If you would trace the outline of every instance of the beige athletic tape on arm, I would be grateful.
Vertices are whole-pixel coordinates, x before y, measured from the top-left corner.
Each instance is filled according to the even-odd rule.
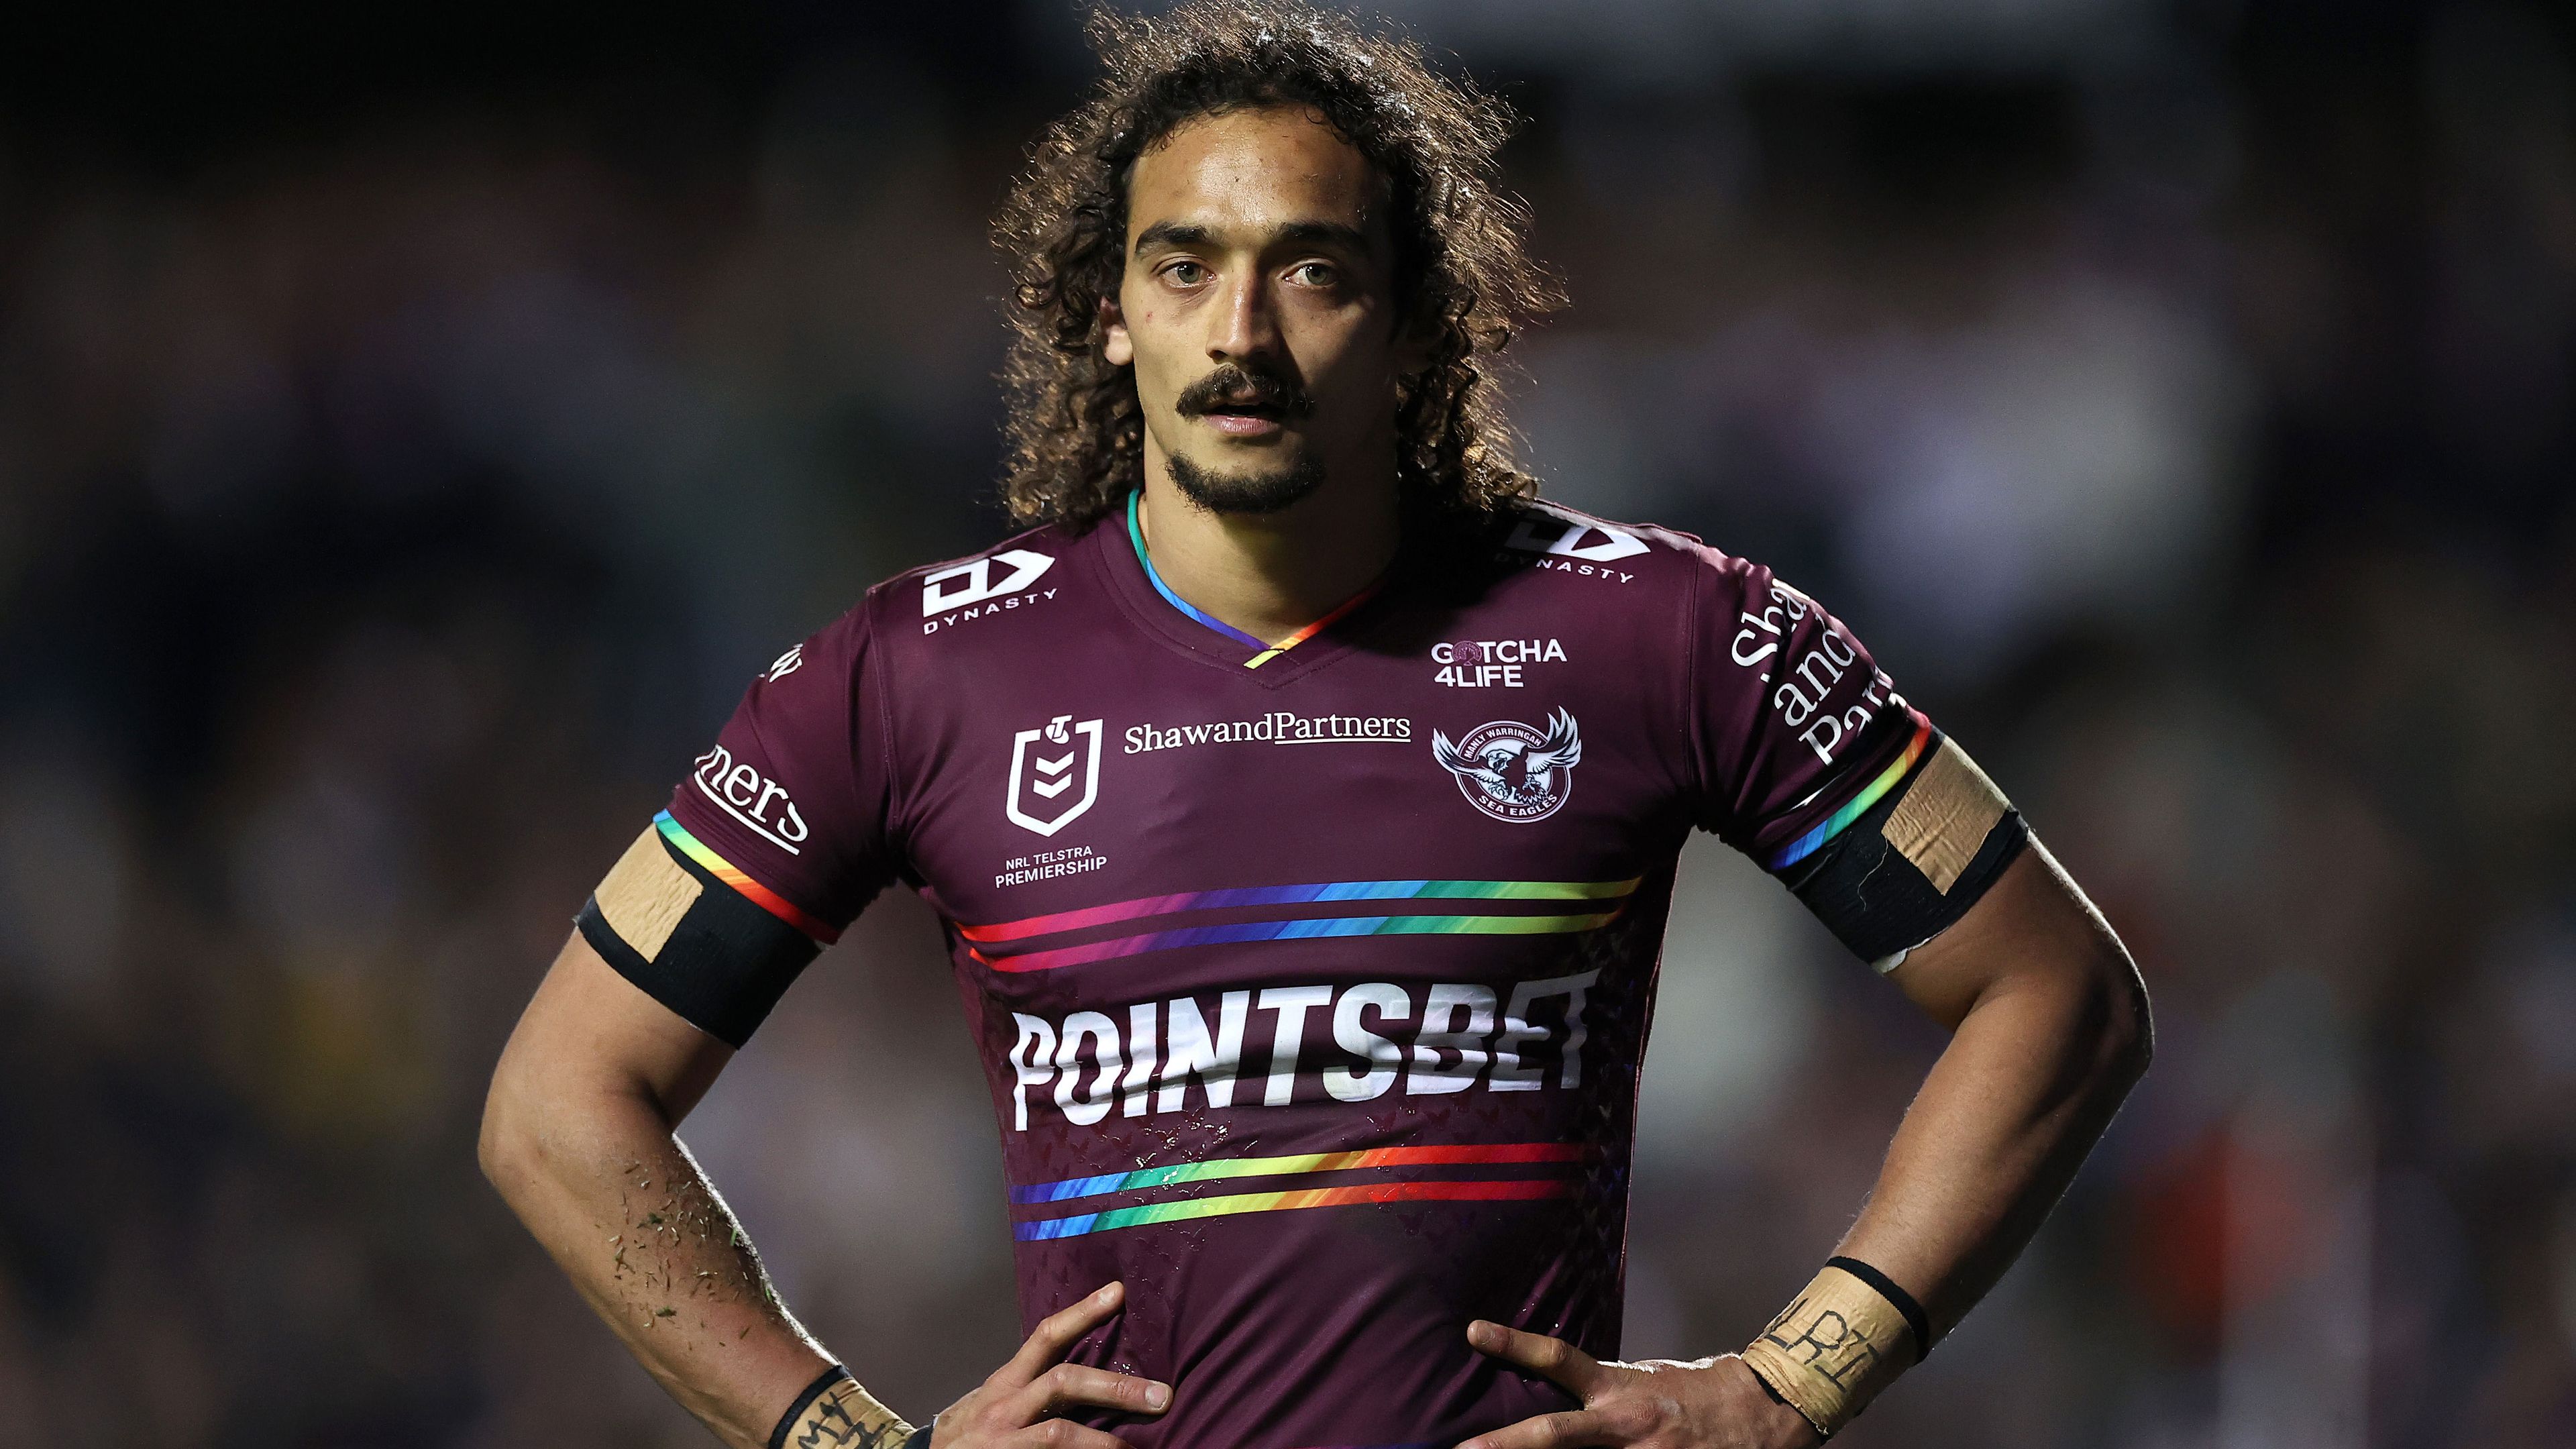
[[[1916,1357],[1906,1319],[1895,1306],[1856,1276],[1829,1265],[1741,1354],[1747,1366],[1822,1433],[1829,1436],[1852,1418]]]
[[[844,1378],[816,1398],[783,1433],[786,1449],[896,1449],[914,1432],[914,1427],[875,1399],[853,1379]]]
[[[2011,807],[1994,782],[1952,741],[1945,738],[1935,755],[1914,780],[1882,826],[1882,835],[1897,851],[1916,866],[1940,893],[1946,896],[1977,855],[1989,832]]]
[[[656,829],[648,827],[633,843],[593,893],[601,916],[623,941],[648,962],[656,958],[688,908],[699,898],[704,886],[672,860]]]

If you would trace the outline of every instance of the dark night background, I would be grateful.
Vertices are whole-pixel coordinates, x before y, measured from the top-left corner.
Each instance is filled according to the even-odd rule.
[[[42,8],[0,40],[0,1446],[680,1445],[710,1442],[629,1364],[479,1178],[472,1139],[489,1064],[577,906],[758,669],[882,575],[993,540],[999,272],[981,230],[1029,138],[1085,81],[1074,11],[1054,0],[927,6],[769,4],[675,13],[546,7]],[[1849,1433],[1849,1443],[2323,1449],[2576,1443],[2576,228],[2576,16],[2536,5],[2083,0],[1404,0],[1382,10],[1525,112],[1510,169],[1576,305],[1522,344],[1518,417],[1552,495],[1760,557],[1830,604],[2005,785],[2130,941],[2157,997],[2157,1067],[2038,1243],[1984,1309]],[[926,910],[906,896],[872,908],[687,1126],[809,1324],[898,1410],[923,1418],[995,1366],[1017,1340],[992,1128]],[[1687,860],[1647,1088],[1630,1268],[1628,1353],[1687,1357],[1737,1348],[1812,1271],[1856,1206],[1938,1037],[1744,862],[1703,841]]]

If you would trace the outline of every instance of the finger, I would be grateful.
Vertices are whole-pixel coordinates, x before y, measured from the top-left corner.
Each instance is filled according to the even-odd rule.
[[[1048,1420],[1013,1431],[993,1441],[997,1449],[1132,1449],[1125,1441],[1113,1435],[1063,1420]]]
[[[1114,1281],[1040,1322],[1005,1368],[1012,1386],[1028,1383],[1060,1359],[1078,1339],[1117,1310],[1123,1299],[1123,1283]]]
[[[1586,1401],[1605,1379],[1600,1364],[1587,1353],[1557,1338],[1521,1331],[1480,1319],[1468,1326],[1469,1343],[1480,1351],[1539,1373]]]
[[[1053,1409],[1080,1405],[1108,1408],[1134,1413],[1160,1413],[1169,1405],[1171,1393],[1168,1384],[1078,1364],[1061,1363],[1046,1371],[1012,1396],[1004,1407],[1016,1424],[1034,1423]]]
[[[1598,1414],[1587,1411],[1569,1411],[1530,1418],[1465,1442],[1458,1449],[1575,1449],[1579,1446],[1617,1446],[1625,1443]]]

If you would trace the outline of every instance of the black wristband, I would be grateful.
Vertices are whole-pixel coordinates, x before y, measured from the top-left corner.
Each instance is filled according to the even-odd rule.
[[[1872,1265],[1847,1256],[1836,1256],[1828,1259],[1826,1266],[1839,1269],[1857,1278],[1889,1302],[1905,1319],[1917,1345],[1916,1363],[1920,1363],[1928,1354],[1931,1340],[1928,1318],[1917,1301],[1905,1290]]]
[[[839,1382],[852,1377],[843,1366],[834,1364],[798,1395],[778,1422],[768,1440],[769,1449],[783,1449],[790,1429],[815,1400]]]
[[[1755,1379],[1758,1387],[1773,1403],[1789,1408],[1817,1432],[1820,1444],[1831,1440],[1834,1436],[1832,1432],[1808,1418],[1805,1410],[1799,1408],[1789,1400],[1773,1385],[1760,1368],[1747,1363],[1746,1367]]]
[[[930,1449],[935,1429],[935,1415],[933,1421],[919,1426],[906,1439],[902,1449]]]

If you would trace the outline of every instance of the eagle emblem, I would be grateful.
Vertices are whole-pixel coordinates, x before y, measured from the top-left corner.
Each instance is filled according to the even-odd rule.
[[[1560,708],[1547,717],[1545,730],[1513,720],[1492,721],[1469,731],[1454,743],[1439,729],[1432,732],[1434,758],[1454,775],[1465,798],[1485,813],[1503,821],[1526,823],[1554,814],[1571,794],[1571,771],[1582,761],[1582,746],[1576,721],[1568,710]]]

